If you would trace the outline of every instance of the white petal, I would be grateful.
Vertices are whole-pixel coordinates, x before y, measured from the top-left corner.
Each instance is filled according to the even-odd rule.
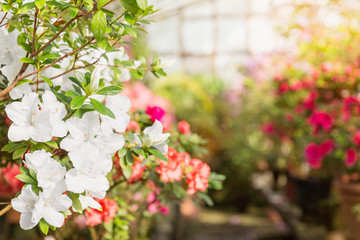
[[[33,222],[32,219],[32,213],[28,212],[24,213],[22,213],[20,217],[20,227],[25,230],[27,230],[31,229],[39,223],[37,222]]]
[[[6,106],[5,111],[10,120],[14,122],[15,124],[24,126],[28,125],[29,121],[28,117],[26,116],[28,115],[26,111],[24,111],[23,106],[24,105],[20,102],[14,102]]]
[[[9,127],[8,136],[9,140],[13,142],[25,140],[29,140],[30,136],[31,129],[28,127],[24,126],[20,126],[13,124]]]
[[[168,145],[166,144],[162,144],[158,145],[154,145],[153,147],[157,148],[158,150],[164,154],[166,154],[168,150]]]
[[[46,142],[51,140],[52,138],[51,132],[52,130],[51,126],[48,124],[38,124],[40,125],[35,125],[35,126],[30,128],[31,130],[30,136],[34,141],[39,142]]]
[[[83,184],[82,179],[78,172],[78,170],[74,169],[70,169],[66,174],[66,178],[65,182],[68,190],[73,192],[76,193],[80,193],[84,192]]]
[[[57,120],[59,121],[53,121],[51,122],[52,128],[52,136],[57,137],[64,137],[67,133],[68,132],[67,127],[65,122],[61,120]]]
[[[54,209],[49,207],[45,207],[44,209],[43,216],[46,221],[47,222],[51,225],[55,227],[59,228],[63,225],[64,221],[64,216],[62,213],[58,212]]]

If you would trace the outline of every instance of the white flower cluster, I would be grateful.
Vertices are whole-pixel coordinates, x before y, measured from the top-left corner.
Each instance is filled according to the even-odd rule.
[[[71,199],[64,193],[68,191],[78,194],[82,209],[89,207],[98,209],[102,208],[93,198],[103,199],[109,187],[109,182],[105,176],[112,170],[112,154],[123,148],[125,141],[121,132],[124,132],[130,120],[130,116],[127,113],[131,106],[130,100],[126,97],[118,95],[105,97],[105,105],[115,114],[115,119],[100,114],[94,111],[85,113],[82,118],[72,117],[64,121],[67,111],[64,105],[56,99],[55,95],[50,90],[41,95],[42,102],[38,94],[32,92],[25,94],[21,101],[14,102],[6,106],[5,110],[12,123],[9,129],[8,136],[11,141],[33,140],[39,142],[48,142],[54,137],[64,137],[60,143],[61,149],[66,150],[73,166],[69,171],[44,150],[39,150],[25,154],[24,164],[36,174],[38,186],[41,190],[37,196],[29,185],[23,188],[20,195],[12,200],[12,207],[21,213],[20,226],[24,229],[29,229],[37,225],[42,218],[53,227],[61,227],[64,221],[64,216],[63,212],[68,210],[72,203]],[[162,126],[160,122],[156,121],[153,126],[145,129],[142,143],[137,136],[138,147],[144,146],[157,148],[164,153],[168,152],[166,141],[170,134],[162,134]]]

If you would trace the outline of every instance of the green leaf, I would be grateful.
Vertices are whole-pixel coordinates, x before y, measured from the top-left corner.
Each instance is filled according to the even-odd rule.
[[[2,151],[9,152],[9,153],[14,151],[20,148],[28,146],[27,145],[27,144],[20,142],[21,143],[17,142],[11,142],[7,144],[0,150]]]
[[[20,174],[14,177],[25,183],[31,184],[35,184],[36,186],[37,182],[34,179],[27,175],[23,174]]]
[[[126,160],[129,165],[133,165],[134,163],[134,155],[133,157],[132,153],[130,149],[128,149],[125,156]]]
[[[22,7],[18,10],[18,14],[23,14],[27,12],[31,9],[34,9],[35,8],[35,4],[34,2],[30,2],[28,3],[27,3],[21,6]]]
[[[68,195],[69,197],[72,201],[72,205],[76,211],[79,211],[77,212],[82,213],[82,207],[81,203],[79,199],[79,194],[68,191]]]
[[[116,95],[120,93],[123,89],[122,87],[118,86],[107,86],[109,87],[105,87],[100,89],[96,92],[96,94],[103,95]]]
[[[136,0],[136,1],[138,5],[142,10],[146,10],[147,6],[147,0]]]
[[[80,10],[76,7],[72,6],[69,8],[69,16],[72,18],[76,17],[79,11]]]
[[[42,233],[46,235],[48,234],[49,228],[49,224],[43,219],[41,219],[39,223],[39,227]]]
[[[21,166],[20,169],[21,174],[28,175],[30,175],[30,172],[28,168]]]
[[[137,33],[135,29],[125,24],[121,24],[124,28],[127,33],[131,36],[135,38],[137,37]]]
[[[34,82],[28,79],[23,79],[19,81],[16,85],[17,86],[21,85],[25,83],[34,83]]]
[[[27,147],[23,147],[23,148],[18,149],[14,152],[12,156],[14,160],[15,159],[20,158],[28,149]]]
[[[101,8],[109,2],[111,0],[99,0],[97,4],[97,8],[100,9]]]
[[[106,15],[102,10],[98,10],[95,14],[92,20],[91,25],[91,29],[93,33],[93,34],[97,41],[101,40],[103,38],[106,31],[107,26]]]
[[[120,158],[125,156],[127,151],[126,152],[126,148],[123,148],[118,151],[118,155]]]
[[[46,144],[51,147],[57,149],[58,147],[58,145],[55,141],[51,140],[45,143]]]
[[[152,147],[148,149],[147,149],[150,154],[153,155],[158,158],[162,160],[167,162],[169,160],[157,149]]]
[[[122,168],[122,172],[125,178],[128,179],[131,177],[132,173],[132,169],[130,165],[128,165],[124,168]]]
[[[132,14],[134,15],[135,14],[140,10],[139,6],[137,4],[136,0],[120,0],[120,1],[124,8]]]
[[[35,3],[36,7],[40,9],[44,7],[46,3],[46,0],[35,0]]]
[[[215,205],[214,204],[211,198],[205,193],[201,192],[197,192],[197,194],[196,194],[200,199],[204,200],[207,205],[211,207],[211,206]]]
[[[125,18],[126,22],[127,22],[131,25],[135,23],[136,22],[133,16],[127,13],[126,15],[125,13]]]
[[[90,98],[90,102],[92,106],[93,106],[95,110],[104,115],[106,115],[114,119],[115,119],[115,115],[113,114],[111,110],[106,107],[105,106],[104,104],[96,100],[97,99]]]
[[[32,59],[27,57],[24,57],[20,59],[20,62],[27,63],[32,63],[36,62]]]
[[[70,104],[71,109],[78,109],[82,107],[87,97],[85,96],[77,96],[73,98]]]
[[[51,79],[45,76],[41,76],[41,77],[51,88],[53,85],[53,84],[51,80],[49,80]]]

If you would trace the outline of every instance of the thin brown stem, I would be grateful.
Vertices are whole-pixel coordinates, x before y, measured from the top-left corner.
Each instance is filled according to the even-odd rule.
[[[0,24],[2,24],[6,17],[8,13],[9,12],[6,12],[0,22]]]
[[[10,210],[11,210],[12,206],[10,203],[9,205],[8,205],[0,211],[0,216],[4,215],[4,214]]]

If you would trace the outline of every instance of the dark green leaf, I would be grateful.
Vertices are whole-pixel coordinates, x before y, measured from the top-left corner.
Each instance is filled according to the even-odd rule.
[[[126,160],[129,165],[133,165],[134,163],[134,155],[133,157],[132,153],[130,149],[128,149],[125,156]]]
[[[19,158],[29,149],[26,147],[22,147],[24,148],[20,148],[15,151],[14,152],[12,156],[14,160],[15,159]]]
[[[93,106],[95,110],[104,115],[106,115],[114,119],[115,119],[115,115],[113,114],[111,110],[106,107],[105,106],[104,104],[96,100],[97,99],[90,98],[91,105]]]

